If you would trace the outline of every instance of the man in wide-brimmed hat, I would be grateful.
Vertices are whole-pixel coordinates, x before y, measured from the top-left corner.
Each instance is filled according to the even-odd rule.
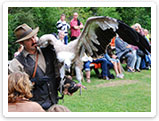
[[[38,27],[34,29],[30,28],[27,24],[23,24],[19,26],[14,30],[16,38],[17,38],[16,43],[18,43],[24,46],[24,48],[21,53],[14,58],[9,65],[8,69],[9,73],[15,72],[16,71],[20,71],[24,72],[28,74],[30,79],[34,84],[34,87],[32,93],[33,93],[33,97],[31,99],[32,101],[36,101],[37,102],[46,110],[52,106],[53,104],[57,104],[58,100],[58,89],[60,81],[60,76],[59,72],[58,63],[56,56],[56,54],[52,45],[48,45],[47,47],[43,48],[38,47],[37,44],[38,39],[37,38],[37,34],[39,30],[39,27]]]

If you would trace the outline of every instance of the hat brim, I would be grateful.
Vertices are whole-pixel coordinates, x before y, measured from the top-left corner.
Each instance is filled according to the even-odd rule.
[[[21,42],[26,40],[30,38],[36,34],[37,34],[38,30],[39,32],[39,27],[38,27],[33,30],[32,31],[31,33],[30,33],[26,36],[20,39],[16,40],[15,44],[16,43]]]

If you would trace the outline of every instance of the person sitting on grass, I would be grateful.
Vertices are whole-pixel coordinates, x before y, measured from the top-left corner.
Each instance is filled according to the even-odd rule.
[[[92,60],[90,56],[89,58],[85,53],[84,57],[82,57],[82,61],[84,62],[84,69],[86,72],[86,79],[89,84],[91,82],[90,77],[90,64],[93,63],[101,63],[101,67],[102,71],[101,74],[101,78],[105,80],[109,80],[110,76],[112,79],[112,76],[109,71],[109,67],[110,69],[111,67],[110,63],[105,59],[107,58],[102,57],[104,56],[97,58],[92,58]]]
[[[117,37],[116,36],[115,43],[116,54],[120,61],[122,61],[122,60],[124,56],[127,60],[127,71],[130,72],[135,72],[134,69],[135,61],[136,61],[134,53],[132,51],[131,45],[130,45],[122,40],[121,38]]]
[[[120,61],[118,58],[113,52],[110,45],[108,45],[107,49],[107,53],[103,56],[112,64],[113,64],[114,69],[116,74],[116,77],[119,78],[123,79],[124,78],[124,74],[122,73]]]
[[[8,77],[8,112],[45,112],[45,110],[40,106],[41,105],[28,99],[32,97],[31,88],[32,90],[32,84],[29,79],[29,77],[26,73],[18,71],[16,72],[11,73]]]

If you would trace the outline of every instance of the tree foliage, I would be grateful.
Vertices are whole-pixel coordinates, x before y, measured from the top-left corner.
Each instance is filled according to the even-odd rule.
[[[13,58],[13,54],[17,51],[18,45],[19,44],[15,44],[16,39],[14,35],[14,29],[21,24],[25,23],[34,28],[38,26],[39,26],[40,30],[39,29],[38,35],[39,37],[44,34],[49,33],[57,33],[56,24],[56,23],[60,18],[60,16],[63,12],[66,16],[66,20],[69,24],[73,16],[73,13],[76,12],[79,14],[79,19],[84,25],[88,17],[95,16],[109,16],[123,21],[129,25],[131,26],[132,25],[136,23],[140,23],[142,27],[147,29],[150,30],[151,28],[151,8],[145,7],[95,7],[11,7],[9,8],[8,9],[8,52],[9,60]]]

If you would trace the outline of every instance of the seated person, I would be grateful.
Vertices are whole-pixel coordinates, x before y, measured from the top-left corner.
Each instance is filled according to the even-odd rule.
[[[45,112],[45,110],[37,103],[29,100],[32,96],[31,90],[32,88],[31,84],[32,85],[29,79],[29,77],[26,73],[18,71],[16,72],[11,73],[8,77],[8,112]]]
[[[122,73],[120,61],[114,53],[113,55],[113,52],[110,45],[109,44],[107,51],[107,52],[104,56],[108,61],[112,63],[116,74],[117,79],[118,78],[123,78],[124,76],[124,74]]]
[[[90,65],[93,60],[93,58],[92,57],[88,57],[85,53],[83,57],[82,56],[82,60],[84,63],[84,68],[86,75],[86,80],[89,84],[91,82],[90,77]]]
[[[143,70],[144,69],[148,70],[151,69],[151,57],[152,56],[148,55],[145,54],[143,58],[142,56],[141,63],[141,69]]]
[[[117,37],[116,38],[115,42],[116,54],[120,61],[122,60],[122,56],[123,57],[127,58],[127,71],[130,72],[134,72],[135,61],[136,61],[134,53],[132,51],[131,45],[130,45],[122,40],[121,38]]]
[[[144,56],[143,50],[142,52],[137,46],[131,45],[132,50],[133,49],[132,53],[133,52],[135,56],[135,62],[134,69],[138,72],[142,71],[140,69],[140,68],[142,56]]]
[[[102,79],[104,79],[109,80],[110,72],[109,73],[109,68],[113,66],[111,64],[110,66],[108,62],[105,58],[101,57],[103,58],[92,59],[94,58],[90,59],[92,57],[88,57],[85,53],[85,55],[82,59],[84,63],[84,69],[86,72],[86,79],[89,84],[91,82],[90,77],[90,64],[93,63],[101,63],[101,67],[102,71],[101,76],[102,74]]]

